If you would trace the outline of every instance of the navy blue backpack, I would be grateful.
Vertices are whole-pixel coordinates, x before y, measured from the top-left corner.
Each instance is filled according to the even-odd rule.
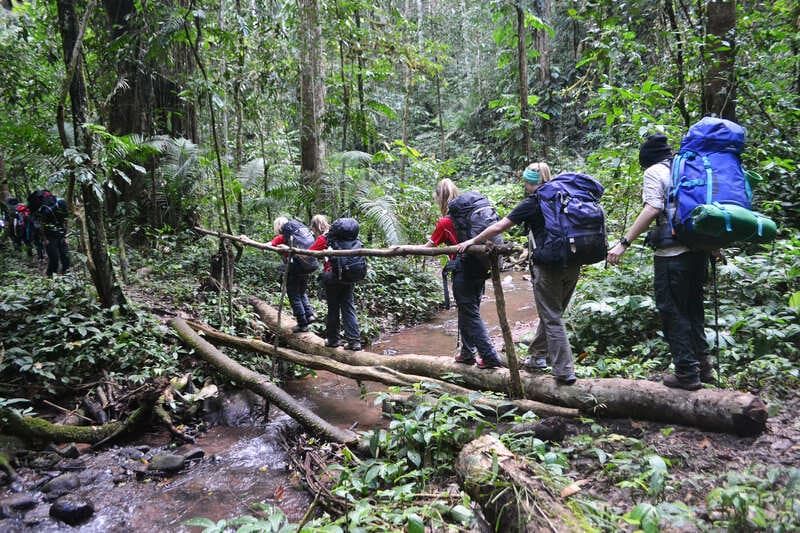
[[[532,257],[534,263],[556,266],[591,264],[605,259],[607,252],[607,238],[605,224],[605,214],[599,202],[604,192],[604,187],[592,177],[578,173],[562,173],[540,186],[534,194],[537,196],[544,221],[544,231],[536,231],[531,243],[533,250]]]
[[[284,238],[284,243],[288,246],[301,249],[307,249],[314,243],[315,239],[313,234],[308,227],[298,220],[289,220],[283,227],[281,233]],[[314,272],[319,266],[316,258],[312,256],[306,256],[296,255],[292,257],[289,268],[301,274],[309,274]]]
[[[354,218],[345,217],[338,219],[332,223],[327,235],[328,245],[335,250],[347,250],[363,248],[363,244],[358,237],[360,228],[358,222]],[[331,256],[330,261],[334,280],[341,283],[355,283],[362,280],[366,277],[368,268],[366,258],[362,256]]]

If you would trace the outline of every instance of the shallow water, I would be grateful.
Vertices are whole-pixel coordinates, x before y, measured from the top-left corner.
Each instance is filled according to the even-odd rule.
[[[136,461],[122,457],[119,448],[81,457],[85,467],[81,474],[83,486],[73,492],[91,500],[97,510],[91,520],[78,528],[72,528],[48,518],[49,503],[42,503],[19,519],[0,521],[1,531],[174,531],[190,530],[182,524],[190,518],[202,516],[214,521],[247,513],[252,503],[267,501],[276,505],[293,521],[300,521],[312,499],[287,469],[287,457],[279,443],[280,431],[296,424],[284,414],[274,409],[269,423],[260,427],[236,427],[216,426],[198,438],[196,445],[205,451],[206,457],[170,478],[138,481],[128,473]],[[362,388],[353,380],[325,372],[287,383],[286,391],[329,421],[341,427],[371,428],[384,423],[379,406],[374,405],[374,392],[384,389],[380,384],[364,383]],[[455,308],[438,313],[430,322],[386,335],[369,349],[384,354],[413,353],[449,356],[456,354],[456,315]],[[524,273],[504,274],[503,283],[507,314],[515,340],[529,331],[536,318],[529,281]],[[500,350],[502,342],[490,281],[480,309],[496,345]],[[142,440],[156,449],[169,443],[168,435],[156,434]],[[35,474],[25,480],[26,490],[31,490],[36,481]]]

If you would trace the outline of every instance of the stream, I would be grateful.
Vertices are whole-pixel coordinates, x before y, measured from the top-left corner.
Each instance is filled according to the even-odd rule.
[[[296,423],[280,411],[273,409],[268,424],[253,425],[263,411],[260,399],[240,390],[217,401],[216,425],[198,437],[196,444],[177,451],[168,447],[171,438],[164,432],[146,434],[134,443],[71,459],[61,459],[53,453],[36,458],[42,463],[36,470],[20,469],[24,495],[29,496],[28,509],[8,507],[8,498],[13,496],[6,486],[0,492],[0,531],[79,531],[84,532],[189,531],[183,524],[188,519],[201,516],[214,520],[246,514],[251,504],[264,501],[277,505],[293,523],[302,519],[312,499],[299,480],[288,471],[287,457],[277,438],[282,430],[296,428]],[[355,381],[320,370],[316,375],[285,383],[286,391],[333,424],[365,430],[385,423],[380,410],[369,393],[364,399]],[[457,353],[455,308],[440,312],[429,322],[385,335],[368,348],[382,354],[419,353],[450,357]],[[527,272],[514,272],[503,276],[506,310],[514,338],[519,341],[531,328],[536,318]],[[67,493],[91,502],[95,511],[90,520],[75,528],[49,517],[50,501],[58,491],[41,492],[47,482],[60,476]],[[182,453],[200,456],[199,448],[203,457],[189,461],[187,467],[170,477],[142,474],[146,460],[152,463],[153,455]],[[481,309],[494,343],[500,349],[503,344],[490,282]],[[382,384],[365,383],[368,392],[381,391]]]

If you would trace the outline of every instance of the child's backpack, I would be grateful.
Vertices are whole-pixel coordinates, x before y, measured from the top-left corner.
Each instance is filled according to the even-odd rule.
[[[354,218],[340,218],[332,223],[327,235],[328,245],[335,250],[347,250],[363,248],[363,243],[358,239],[359,231],[359,224]],[[367,262],[364,256],[332,256],[330,260],[333,277],[336,281],[343,283],[353,283],[363,280],[367,273]]]
[[[68,215],[67,203],[62,199],[58,198],[47,190],[38,190],[30,194],[27,201],[31,211],[38,220],[42,228],[46,232],[59,234],[64,237],[66,233],[66,222]]]
[[[16,239],[17,238],[27,242],[29,241],[30,221],[30,216],[31,212],[26,204],[18,203],[15,207],[15,211],[12,226],[12,231]]]
[[[605,213],[599,202],[604,192],[604,187],[592,177],[578,173],[562,173],[540,186],[534,193],[538,199],[544,223],[544,231],[536,232],[538,238],[532,241],[534,263],[559,266],[591,264],[605,259],[607,252],[607,237],[605,225]]]
[[[688,246],[698,248],[717,248],[741,241],[758,242],[769,242],[775,239],[777,231],[775,223],[763,215],[751,211],[752,192],[748,177],[742,168],[740,156],[744,148],[746,133],[745,129],[734,122],[719,118],[705,117],[691,127],[682,140],[679,153],[674,157],[671,168],[671,186],[667,199],[667,212],[674,236]]]
[[[448,214],[454,225],[458,242],[463,242],[478,235],[500,219],[495,209],[486,197],[475,191],[469,191],[461,194],[448,203]],[[487,276],[491,263],[491,258],[487,255],[479,256],[466,254],[464,258],[466,262],[465,267],[472,274]],[[499,235],[490,239],[495,245],[504,243]]]
[[[284,225],[281,233],[284,239],[284,243],[294,248],[307,249],[314,243],[315,239],[310,229],[301,222],[297,220],[290,220]],[[306,256],[296,255],[292,257],[290,268],[295,269],[304,274],[309,274],[315,271],[319,266],[316,258],[311,256]]]

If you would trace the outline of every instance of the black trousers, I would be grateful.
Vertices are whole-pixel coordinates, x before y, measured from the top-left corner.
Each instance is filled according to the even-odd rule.
[[[458,326],[462,341],[462,355],[466,356],[471,355],[475,350],[483,358],[496,358],[497,354],[492,344],[485,324],[480,315],[480,301],[484,291],[485,281],[483,277],[474,275],[466,269],[460,268],[453,273],[453,292],[457,306]]]
[[[314,313],[307,294],[308,288],[308,275],[296,272],[291,267],[287,276],[286,290],[295,319],[300,326],[304,326],[309,323],[309,319]]]
[[[352,342],[360,340],[360,331],[354,303],[354,291],[355,285],[351,283],[341,283],[323,278],[323,283],[327,300],[328,310],[326,325],[328,341],[332,343],[339,341],[340,327],[343,325],[345,340]]]
[[[708,345],[705,338],[704,319],[704,284],[707,279],[707,268],[710,255],[706,252],[686,252],[677,256],[669,257],[655,256],[654,261],[654,284],[656,305],[660,315],[664,337],[670,348],[676,376],[682,379],[698,378],[701,360],[708,358]]]
[[[70,265],[66,237],[60,234],[55,234],[51,233],[46,235],[47,243],[45,247],[45,251],[48,259],[47,276],[51,276],[55,273],[65,273]],[[59,271],[59,264],[61,268]]]

